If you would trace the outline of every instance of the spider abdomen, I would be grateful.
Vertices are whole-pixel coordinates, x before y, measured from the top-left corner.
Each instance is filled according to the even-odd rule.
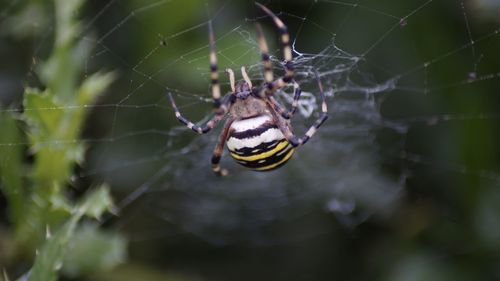
[[[231,129],[227,141],[227,146],[231,156],[240,164],[251,169],[259,171],[268,171],[279,167],[287,162],[294,153],[294,147],[289,143],[273,120],[272,116],[265,114],[249,118],[235,121],[231,124]]]

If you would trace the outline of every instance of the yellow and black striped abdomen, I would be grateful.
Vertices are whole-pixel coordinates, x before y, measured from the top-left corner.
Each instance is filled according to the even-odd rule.
[[[259,116],[233,122],[231,128],[231,132],[227,140],[227,146],[232,157],[240,164],[251,169],[261,171],[268,171],[279,167],[287,162],[293,154],[294,150],[293,146],[289,143],[281,132],[273,122],[271,116],[264,115]]]

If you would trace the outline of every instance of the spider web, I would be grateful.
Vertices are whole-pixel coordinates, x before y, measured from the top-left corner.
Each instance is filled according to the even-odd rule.
[[[227,178],[215,178],[208,163],[220,129],[199,137],[178,124],[168,103],[167,93],[173,93],[183,114],[192,120],[208,121],[211,111],[209,86],[207,24],[210,19],[214,25],[220,70],[230,66],[239,75],[239,67],[245,65],[254,84],[262,82],[259,50],[253,24],[258,21],[264,25],[276,76],[283,72],[277,32],[270,20],[255,8],[253,2],[211,1],[150,0],[146,1],[90,1],[82,14],[87,20],[80,37],[97,45],[86,63],[85,75],[100,69],[116,70],[120,77],[97,104],[84,105],[91,112],[83,138],[89,148],[85,164],[78,172],[75,182],[108,182],[118,197],[119,217],[111,219],[113,226],[128,230],[133,240],[138,242],[174,236],[186,232],[216,244],[229,244],[245,241],[266,244],[276,244],[312,237],[327,230],[315,223],[307,224],[308,219],[318,214],[334,215],[343,227],[355,227],[370,218],[385,218],[395,212],[404,197],[437,185],[470,188],[476,186],[498,186],[500,182],[499,166],[492,154],[489,161],[479,162],[470,158],[471,152],[462,150],[466,142],[478,147],[498,141],[498,134],[483,132],[498,129],[500,112],[494,103],[500,82],[499,24],[491,22],[479,2],[453,0],[445,1],[332,1],[326,0],[292,3],[276,1],[265,2],[288,26],[292,37],[296,79],[304,91],[299,110],[292,122],[295,132],[301,135],[318,115],[318,90],[313,75],[317,71],[327,94],[330,118],[310,141],[282,168],[269,173],[257,173],[244,170],[226,155],[220,163],[231,171]],[[31,55],[33,62],[43,60],[53,26],[49,24],[35,44]],[[276,231],[289,222],[305,226],[304,230],[293,234]],[[291,87],[277,94],[280,101],[289,107],[293,96]],[[0,19],[6,19],[18,1],[12,1],[1,13]],[[229,89],[228,78],[221,72],[222,89]],[[473,132],[489,140],[476,140],[467,136]],[[17,143],[0,143],[4,146],[26,145]],[[25,78],[32,81],[32,72],[27,72]]]

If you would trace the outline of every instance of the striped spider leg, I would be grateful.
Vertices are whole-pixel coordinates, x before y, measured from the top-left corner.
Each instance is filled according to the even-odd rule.
[[[327,112],[327,106],[321,82],[317,73],[315,73],[322,101],[322,112],[320,116],[302,137],[298,137],[294,135],[289,125],[285,120],[290,119],[296,110],[301,92],[299,85],[293,80],[294,70],[292,59],[292,51],[290,43],[290,37],[286,25],[270,10],[261,4],[256,3],[267,15],[271,17],[274,23],[279,30],[281,38],[282,52],[284,59],[285,74],[281,77],[273,81],[273,77],[267,44],[260,25],[256,25],[257,32],[260,50],[261,50],[264,69],[264,77],[267,84],[266,94],[273,118],[277,123],[279,128],[290,143],[295,147],[305,144],[315,133],[318,128],[325,122],[328,117]],[[273,97],[274,92],[293,82],[294,86],[294,99],[292,104],[292,108],[285,111]]]
[[[294,69],[292,59],[292,51],[290,43],[290,36],[286,25],[269,9],[261,4],[256,2],[256,5],[264,11],[269,16],[270,16],[280,33],[280,38],[282,53],[284,60],[283,65],[285,69],[285,74],[281,77],[273,81],[273,76],[270,59],[268,48],[262,29],[258,23],[256,27],[259,45],[261,51],[264,70],[264,76],[267,87],[265,91],[266,96],[271,96],[277,90],[292,82],[294,74]]]
[[[273,96],[274,95],[268,96],[269,102],[269,103],[274,110],[285,119],[290,119],[296,111],[301,94],[301,89],[299,85],[294,80],[293,84],[294,90],[294,97],[291,108],[289,109],[283,109],[283,108],[276,100]]]
[[[175,113],[176,118],[183,124],[196,133],[203,134],[207,133],[215,127],[225,116],[230,103],[230,99],[224,99],[225,101],[219,104],[219,107],[215,108],[216,112],[214,116],[208,121],[204,124],[200,126],[195,124],[183,116],[178,109],[171,93],[168,93],[171,105]]]
[[[215,48],[215,40],[211,21],[208,22],[209,32],[209,51],[210,73],[211,87],[214,110],[215,114],[208,122],[201,126],[195,124],[182,116],[177,107],[171,93],[169,93],[169,98],[176,117],[179,121],[190,129],[199,134],[203,134],[207,133],[217,125],[226,115],[232,103],[232,98],[235,91],[235,81],[234,72],[230,69],[226,69],[226,72],[229,77],[230,85],[232,92],[228,94],[221,99],[220,86],[218,79],[219,77],[218,72],[216,51]],[[224,145],[234,118],[229,118],[226,122],[215,147],[213,153],[211,160],[212,165],[212,169],[216,175],[221,176],[227,175],[227,170],[221,168],[219,164],[223,151]],[[248,75],[244,78],[249,81]],[[242,72],[246,74],[243,67]]]
[[[230,105],[231,101],[230,97],[232,93],[225,96],[221,104],[221,111],[216,112],[216,113],[208,122],[201,126],[196,125],[181,115],[172,97],[171,93],[169,93],[170,100],[176,116],[179,121],[195,132],[199,134],[204,134],[208,132],[215,127],[218,122],[224,118]],[[212,169],[216,175],[220,176],[224,176],[228,173],[226,169],[221,169],[219,164],[222,154],[224,145],[228,135],[229,131],[231,125],[235,118],[229,118],[226,122],[222,131],[219,136],[219,138],[216,147],[214,148],[213,155],[211,159]]]
[[[218,176],[226,176],[228,173],[227,169],[221,168],[219,163],[223,153],[224,147],[225,142],[228,137],[234,118],[229,118],[224,125],[223,129],[219,136],[218,141],[214,149],[213,154],[211,159],[212,169],[214,173]]]
[[[215,116],[209,120],[206,124],[199,126],[185,118],[179,111],[171,93],[169,93],[169,98],[176,117],[179,121],[190,129],[199,134],[205,134],[215,127],[219,121],[223,119],[227,112],[230,104],[230,99],[225,99],[225,101],[221,103],[221,93],[218,78],[219,78],[217,70],[217,58],[215,48],[215,40],[211,21],[208,22],[209,34],[209,52],[210,69],[211,87],[213,104],[214,108]],[[231,81],[231,86],[234,92],[234,74],[232,71],[228,71]]]
[[[282,54],[284,58],[284,62],[285,76],[278,78],[275,82],[273,79],[272,65],[270,59],[267,42],[266,41],[261,26],[257,23],[256,25],[259,47],[261,51],[263,65],[264,77],[267,87],[265,92],[270,104],[283,118],[288,119],[292,117],[296,110],[301,93],[301,89],[297,83],[293,81],[294,71],[292,60],[292,55],[290,43],[290,37],[288,33],[286,25],[271,11],[263,5],[256,3],[266,14],[270,16],[280,32],[280,39],[282,47]],[[286,110],[282,108],[273,96],[275,91],[289,84],[289,83],[293,83],[294,89],[294,98],[291,109]],[[260,94],[262,98],[264,95]]]
[[[312,137],[319,128],[328,118],[327,105],[325,96],[322,84],[319,77],[319,73],[315,72],[315,75],[319,90],[322,102],[321,107],[321,113],[319,117],[310,127],[302,137],[298,137],[294,135],[290,127],[289,123],[279,116],[277,111],[275,111],[273,106],[270,107],[274,110],[270,110],[275,120],[277,120],[278,127],[281,131],[290,144],[295,147],[303,145]]]

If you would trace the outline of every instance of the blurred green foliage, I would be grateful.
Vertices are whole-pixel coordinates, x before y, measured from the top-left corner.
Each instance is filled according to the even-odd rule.
[[[45,236],[46,234],[46,239],[36,257],[34,266],[27,275],[28,275],[27,281],[53,281],[57,280],[57,272],[62,268],[66,267],[66,253],[76,247],[83,247],[88,244],[78,245],[78,243],[87,243],[87,241],[80,239],[75,239],[75,233],[78,227],[78,223],[84,215],[98,220],[105,211],[110,211],[112,207],[110,195],[107,188],[101,188],[91,193],[80,203],[73,207],[73,213],[64,224],[60,225],[53,236],[48,225]],[[94,248],[86,248],[86,251],[79,251],[81,255],[78,260],[72,259],[68,262],[70,267],[65,270],[73,275],[79,273],[88,271],[88,264],[93,261],[96,267],[92,268],[92,272],[107,269],[111,266],[123,261],[123,251],[124,243],[120,241],[112,242],[117,238],[102,236],[106,240],[99,246],[104,246],[98,251],[94,251]],[[96,236],[97,228],[92,228],[93,232],[90,236]],[[108,250],[112,253],[119,253],[115,255],[108,256]],[[107,260],[107,263],[98,263],[103,260]],[[83,235],[80,231],[78,235]]]
[[[107,270],[124,261],[126,254],[126,240],[115,233],[105,233],[93,224],[79,225],[84,216],[93,219],[99,219],[104,213],[112,210],[113,204],[107,187],[103,185],[97,187],[78,204],[69,195],[69,184],[75,166],[83,161],[85,147],[79,140],[86,114],[85,105],[93,102],[110,84],[114,78],[113,73],[96,73],[81,80],[82,67],[92,47],[90,42],[76,37],[81,30],[81,24],[75,17],[77,11],[83,3],[79,0],[56,0],[54,4],[55,10],[55,36],[52,51],[47,61],[39,64],[37,70],[45,89],[26,88],[23,101],[24,112],[20,114],[3,112],[0,121],[2,132],[0,139],[2,143],[13,143],[13,147],[0,145],[0,170],[2,181],[1,186],[9,204],[10,217],[13,228],[10,255],[2,258],[10,262],[17,259],[33,259],[33,253],[37,253],[33,267],[26,275],[28,280],[51,281],[57,279],[58,272],[62,269],[67,275],[74,276]],[[32,13],[33,9],[38,9],[38,5],[27,5],[21,16],[21,21],[26,20],[23,15]],[[20,144],[25,142],[27,142],[29,154],[33,156],[33,161],[27,161],[24,148]]]

